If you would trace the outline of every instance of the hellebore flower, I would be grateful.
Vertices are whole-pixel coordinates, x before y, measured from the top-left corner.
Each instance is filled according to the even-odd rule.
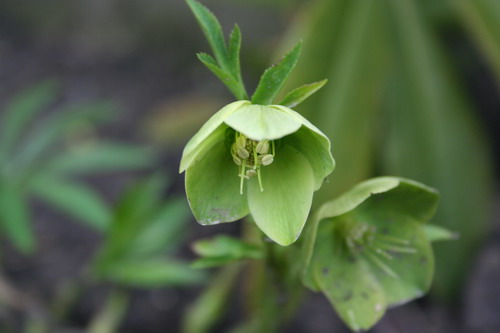
[[[286,107],[278,105],[257,105],[247,101],[238,101],[227,105],[210,118],[188,143],[184,149],[179,172],[186,171],[185,182],[187,197],[194,216],[200,224],[207,225],[235,221],[244,217],[250,213],[259,228],[270,238],[281,245],[289,245],[298,238],[304,226],[311,207],[313,192],[320,188],[325,177],[333,171],[335,163],[330,152],[330,141],[323,133],[298,113]]]

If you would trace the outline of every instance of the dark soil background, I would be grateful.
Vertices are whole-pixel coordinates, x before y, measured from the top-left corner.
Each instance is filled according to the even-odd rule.
[[[148,136],[143,127],[147,119],[169,102],[197,94],[215,96],[223,101],[231,99],[222,86],[196,61],[195,52],[208,49],[184,2],[151,0],[145,6],[139,1],[92,0],[88,1],[18,1],[0,0],[0,106],[16,93],[48,77],[55,77],[63,83],[59,102],[64,103],[101,99],[117,100],[121,107],[120,119],[99,129],[100,136],[131,142],[148,144]],[[500,199],[497,195],[492,230],[471,269],[467,285],[458,303],[449,305],[439,304],[428,297],[389,311],[385,317],[372,331],[378,333],[459,333],[471,332],[500,333]],[[50,299],[62,285],[81,274],[101,240],[98,234],[37,202],[32,202],[35,209],[34,224],[38,240],[38,250],[32,258],[20,255],[5,242],[1,245],[3,273],[19,288],[40,299]],[[288,6],[284,13],[272,6],[212,1],[209,5],[217,13],[226,29],[236,20],[244,33],[244,73],[250,73],[252,68],[263,68],[272,56],[268,51],[277,43],[294,10]],[[136,291],[121,332],[142,333],[178,332],[182,312],[201,291],[201,287],[187,289],[175,288],[150,291]],[[464,69],[474,102],[480,106],[478,115],[483,121],[496,150],[497,170],[500,144],[500,96],[485,63],[474,62]],[[322,295],[309,294],[294,319],[283,332],[313,333],[328,332],[348,332]],[[108,286],[101,286],[86,294],[66,319],[68,328],[59,332],[84,332],[83,328],[102,303]],[[93,183],[112,203],[128,181],[136,175],[117,174],[104,177],[94,177],[84,180]],[[192,221],[190,239],[204,238],[220,233],[238,233],[240,227],[237,223],[204,228]],[[175,176],[183,142],[163,152],[161,168]],[[232,308],[230,319],[216,330],[222,332],[238,320],[239,311]],[[169,194],[183,196],[183,178],[178,176]],[[474,52],[472,46],[458,39],[450,46]],[[9,321],[11,316],[18,316],[0,306],[0,321]],[[179,255],[187,259],[195,258],[186,244]],[[255,84],[257,77],[248,76],[246,80]]]

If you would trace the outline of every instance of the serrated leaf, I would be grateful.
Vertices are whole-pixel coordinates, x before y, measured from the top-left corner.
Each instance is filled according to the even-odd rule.
[[[169,286],[179,286],[197,284],[203,282],[205,278],[205,274],[201,271],[193,269],[185,263],[169,259],[148,259],[150,260],[124,261],[116,261],[106,267],[104,274],[105,278],[118,284],[139,287],[149,288]]]
[[[241,72],[240,66],[240,62],[241,36],[241,32],[239,27],[236,23],[229,37],[229,45],[228,50],[229,58],[231,65],[231,69],[233,77],[238,78]]]
[[[186,0],[201,27],[204,34],[208,41],[218,63],[225,71],[230,70],[228,63],[228,55],[226,45],[221,26],[215,15],[202,4],[194,0]]]
[[[112,214],[107,206],[101,199],[98,194],[85,185],[76,183],[72,183],[66,180],[53,177],[38,177],[28,184],[30,191],[37,197],[62,211],[66,214],[75,218],[79,221],[92,228],[102,232],[108,229],[111,219]]]
[[[27,204],[26,199],[18,187],[5,180],[0,180],[0,222],[3,230],[9,239],[17,249],[24,253],[30,253],[34,250],[35,244],[35,240],[29,217],[29,208]]]
[[[262,76],[257,87],[257,88],[252,97],[252,103],[255,104],[267,105],[272,104],[275,98],[285,83],[288,77],[295,67],[297,63],[301,50],[302,43],[300,41],[290,52],[286,54],[278,64],[267,69]]]
[[[214,59],[209,55],[205,53],[198,53],[197,55],[199,60],[215,75],[220,79],[233,94],[233,95],[239,99],[243,99],[246,94],[243,87],[232,74],[222,69],[216,64]]]
[[[0,123],[0,160],[4,159],[13,146],[23,130],[25,130],[27,125],[37,113],[43,111],[43,108],[55,98],[58,86],[54,80],[47,80],[28,89],[15,96],[11,102],[7,106],[4,114]]]
[[[304,85],[294,89],[285,95],[285,97],[277,104],[292,108],[296,106],[301,103],[309,97],[315,93],[325,85],[329,81],[326,79],[321,81],[320,81],[309,84]]]
[[[85,150],[77,149],[68,151],[57,156],[44,166],[40,172],[50,174],[63,174],[67,175],[90,174],[131,170],[143,168],[152,165],[154,158],[153,151],[147,148],[112,142],[102,142],[94,146],[83,149]]]

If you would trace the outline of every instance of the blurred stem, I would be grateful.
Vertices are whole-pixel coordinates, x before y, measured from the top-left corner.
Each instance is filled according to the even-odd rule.
[[[256,328],[260,330],[278,329],[280,325],[286,323],[296,312],[302,300],[304,293],[304,289],[298,276],[298,272],[293,271],[286,257],[288,251],[293,250],[292,246],[284,248],[274,243],[263,241],[264,236],[252,220],[248,219],[248,222],[244,224],[244,240],[253,243],[260,243],[266,250],[266,255],[264,260],[252,260],[248,265],[245,283],[245,308],[249,321],[261,321]]]
[[[187,333],[204,333],[209,331],[217,322],[223,314],[225,309],[227,309],[228,299],[230,296],[241,268],[241,264],[233,264],[227,266],[220,270],[216,276],[212,279],[212,283],[207,287],[196,301],[188,310],[183,320],[183,325],[182,332]]]
[[[26,315],[26,325],[24,331],[27,333],[49,333],[49,326],[50,318],[49,313],[46,312],[45,307],[29,295],[23,292],[10,283],[2,273],[0,273],[0,302],[4,304],[8,307],[20,312]]]
[[[108,297],[104,306],[90,324],[87,333],[111,333],[116,332],[126,312],[129,302],[129,294],[123,290],[113,289]]]

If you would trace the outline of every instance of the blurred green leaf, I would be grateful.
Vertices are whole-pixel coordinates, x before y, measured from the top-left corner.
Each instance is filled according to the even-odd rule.
[[[457,0],[451,1],[461,15],[466,26],[470,31],[475,41],[481,46],[488,57],[495,71],[500,87],[500,23],[500,2],[496,0]]]
[[[136,261],[115,261],[106,267],[104,275],[109,280],[119,284],[137,287],[145,287],[147,288],[169,286],[175,286],[195,284],[203,282],[205,278],[205,274],[201,271],[193,269],[186,263],[175,261],[171,259],[145,259]]]
[[[130,245],[127,251],[127,256],[148,256],[175,249],[180,243],[184,241],[184,237],[186,232],[186,221],[191,216],[190,211],[185,199],[174,199],[167,202],[164,206],[156,215],[152,217],[148,223],[140,232]]]
[[[83,149],[76,149],[68,151],[58,155],[43,167],[42,172],[51,175],[67,174],[67,175],[100,173],[133,170],[148,167],[153,163],[154,155],[152,150],[141,147],[126,144],[111,142],[100,142],[93,146]]]
[[[95,102],[82,105],[68,107],[67,110],[63,110],[48,117],[29,134],[25,139],[17,154],[13,158],[12,165],[16,168],[35,167],[34,163],[39,159],[46,156],[54,146],[64,135],[70,126],[83,122],[102,122],[110,119],[115,110],[115,104],[108,102]]]
[[[203,257],[193,262],[192,267],[197,268],[204,268],[224,265],[231,262],[244,259],[260,259],[264,257],[263,249],[258,246],[244,242],[236,238],[224,235],[220,235],[210,239],[196,241],[193,245],[194,252]]]
[[[230,296],[240,270],[241,266],[237,265],[230,265],[222,269],[216,276],[212,277],[210,284],[197,299],[188,309],[184,315],[182,323],[182,333],[203,333],[210,332],[210,330],[220,319],[227,307],[226,305]]]
[[[58,86],[54,80],[47,80],[15,96],[13,100],[6,106],[5,112],[0,123],[0,161],[4,160],[6,156],[12,149],[16,141],[20,137],[21,132],[37,113],[41,111],[55,98]]]
[[[471,115],[471,110],[464,93],[459,87],[450,65],[449,59],[445,58],[434,37],[429,31],[421,14],[420,8],[414,0],[390,0],[389,21],[395,29],[391,29],[393,40],[391,45],[394,56],[392,60],[393,72],[385,131],[387,141],[384,147],[383,169],[390,174],[396,174],[422,181],[439,189],[443,199],[435,219],[438,225],[461,233],[460,241],[439,243],[435,247],[438,264],[436,270],[435,291],[442,297],[450,298],[457,295],[467,275],[468,264],[473,257],[485,234],[491,202],[492,173],[490,156],[479,126]]]
[[[163,175],[157,174],[132,186],[125,194],[118,204],[115,211],[98,263],[98,270],[103,269],[126,252],[131,243],[152,217],[154,210],[159,206],[161,198],[161,193],[167,181]]]
[[[24,253],[29,253],[33,251],[35,246],[35,241],[33,232],[30,226],[29,208],[27,205],[26,199],[19,188],[5,179],[0,179],[0,220],[2,228],[10,240],[16,248]]]
[[[294,89],[291,91],[277,104],[292,108],[299,104],[312,95],[320,89],[326,84],[328,80],[324,80],[304,85]]]
[[[252,97],[252,103],[255,104],[267,105],[272,104],[277,95],[283,87],[287,79],[295,67],[296,66],[301,50],[302,44],[300,41],[294,48],[283,57],[279,63],[267,69],[262,76],[256,89]]]
[[[107,231],[111,218],[111,212],[105,203],[100,199],[99,195],[83,184],[73,183],[63,179],[44,177],[37,177],[34,181],[30,182],[29,188],[35,196],[52,205],[68,215],[76,218],[80,221],[91,227],[100,231]]]
[[[383,7],[380,2],[371,0],[363,1],[331,0],[317,3],[310,11],[310,15],[301,20],[298,33],[307,37],[303,40],[306,44],[301,61],[297,67],[298,76],[292,81],[294,85],[300,82],[312,80],[327,76],[330,83],[306,102],[307,109],[302,112],[332,140],[332,154],[339,162],[334,173],[330,174],[329,179],[315,195],[315,205],[327,201],[333,196],[346,190],[358,182],[370,176],[373,163],[373,144],[376,139],[375,132],[378,116],[377,112],[379,95],[383,87],[382,82],[386,75],[383,71],[387,68],[386,51],[386,41],[381,24]]]

